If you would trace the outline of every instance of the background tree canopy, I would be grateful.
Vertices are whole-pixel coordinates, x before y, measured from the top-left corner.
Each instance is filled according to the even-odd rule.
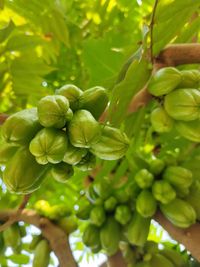
[[[198,43],[200,39],[200,4],[198,0],[78,0],[34,0],[30,1],[20,0],[0,0],[0,124],[2,125],[7,117],[21,110],[37,106],[40,99],[48,95],[54,95],[56,90],[67,84],[74,84],[83,91],[98,86],[105,88],[109,98],[109,105],[99,120],[102,124],[117,128],[128,136],[130,143],[125,155],[117,160],[105,160],[97,157],[96,165],[90,170],[83,171],[75,167],[73,176],[65,183],[59,183],[50,175],[45,179],[39,189],[28,196],[10,193],[2,179],[0,179],[0,219],[3,228],[0,227],[0,265],[12,267],[32,264],[35,246],[30,241],[31,235],[37,246],[42,241],[48,240],[50,247],[44,245],[39,258],[46,254],[47,263],[35,263],[34,267],[48,266],[48,255],[53,251],[49,266],[57,266],[57,258],[61,267],[67,266],[74,267],[85,260],[97,259],[96,253],[105,254],[109,267],[134,267],[145,267],[165,265],[169,267],[199,266],[200,250],[198,246],[200,209],[198,202],[200,198],[199,163],[199,148],[200,136],[199,115],[189,120],[190,126],[182,123],[187,115],[191,118],[197,109],[192,110],[190,116],[187,112],[178,109],[168,115],[173,124],[169,131],[157,130],[158,126],[152,123],[152,111],[164,106],[167,112],[179,104],[173,104],[167,109],[168,92],[155,94],[154,87],[159,80],[155,74],[168,67],[183,79],[174,86],[170,73],[165,76],[163,83],[158,84],[159,89],[172,87],[171,91],[178,88],[194,88],[192,96],[175,96],[176,102],[186,101],[187,97],[195,100],[195,109],[200,103],[199,87],[200,83],[199,65],[200,61],[200,48]],[[184,230],[165,214],[162,201],[158,200],[152,218],[163,226],[175,241],[164,242],[162,229],[152,219],[148,239],[159,244],[159,248],[170,249],[181,257],[181,263],[164,263],[153,257],[151,252],[143,245],[128,242],[124,236],[119,238],[122,243],[114,254],[101,247],[91,249],[83,243],[82,237],[90,221],[77,218],[77,211],[81,202],[92,207],[97,207],[98,190],[107,192],[103,198],[107,218],[112,217],[115,207],[129,202],[132,215],[135,214],[136,204],[142,186],[135,186],[136,174],[141,170],[149,170],[158,180],[162,180],[162,175],[167,166],[178,166],[191,173],[192,179],[189,185],[190,174],[182,183],[183,189],[171,182],[178,198],[188,203],[196,203],[194,209],[196,213],[192,227]],[[60,217],[69,217],[69,212],[73,218],[64,234],[62,225],[57,222]],[[40,207],[47,205],[54,207],[54,212],[49,215]],[[8,239],[15,239],[15,245],[5,241],[5,232],[14,227],[15,229],[7,233]],[[164,164],[159,172],[160,165],[151,166],[156,158]],[[1,166],[0,173],[2,178],[6,163],[0,159]],[[31,223],[39,228],[44,238],[32,228]],[[164,128],[170,124],[162,112]],[[122,208],[120,218],[125,217],[126,212]],[[190,213],[185,209],[181,215],[185,216]],[[1,136],[0,142],[3,147],[5,141]],[[192,103],[183,103],[184,109]],[[64,215],[57,213],[56,208],[60,210]],[[68,242],[69,231],[70,235],[70,248]],[[191,195],[197,197],[191,201]],[[127,200],[122,200],[129,193]],[[176,116],[180,112],[181,119]],[[97,222],[104,216],[101,214]],[[94,236],[95,229],[90,236]],[[113,239],[108,236],[112,244]],[[58,245],[52,245],[58,241]]]

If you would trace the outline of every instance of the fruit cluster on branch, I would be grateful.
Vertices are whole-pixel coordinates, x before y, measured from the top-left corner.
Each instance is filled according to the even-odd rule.
[[[3,180],[9,190],[16,193],[23,194],[31,193],[37,189],[45,178],[52,177],[58,182],[65,183],[74,173],[74,168],[83,171],[88,171],[95,167],[96,157],[106,160],[115,160],[124,156],[129,145],[129,140],[125,133],[118,129],[104,124],[100,124],[97,120],[105,109],[108,103],[107,91],[101,87],[95,87],[84,91],[73,85],[67,85],[57,90],[55,95],[43,97],[39,102],[36,108],[26,109],[13,114],[6,120],[2,127],[2,135],[3,143],[0,149],[0,163],[6,166],[3,172]]]
[[[83,236],[83,241],[95,254],[102,249],[111,258],[115,256],[119,248],[130,267],[165,266],[187,266],[179,254],[175,255],[173,250],[167,253],[165,249],[160,251],[156,244],[146,242],[151,218],[155,218],[169,230],[181,242],[187,244],[186,248],[193,249],[187,241],[191,229],[192,236],[199,229],[199,225],[194,223],[200,218],[200,211],[198,203],[200,192],[200,184],[192,175],[191,171],[176,164],[167,164],[153,155],[152,160],[131,175],[131,180],[120,188],[116,188],[111,179],[105,177],[92,183],[85,191],[85,196],[81,196],[77,204],[76,216],[81,220],[88,221]],[[129,141],[125,133],[109,125],[100,124],[98,120],[108,104],[108,97],[106,91],[100,87],[96,87],[83,91],[73,85],[66,85],[56,91],[55,95],[47,96],[41,99],[36,108],[23,110],[14,114],[7,119],[2,128],[3,143],[0,150],[0,163],[6,166],[3,177],[5,183],[11,192],[26,194],[36,190],[40,185],[44,178],[51,176],[60,182],[64,182],[72,176],[75,168],[85,171],[93,169],[96,157],[105,160],[117,160],[124,156],[129,145]],[[200,45],[192,44],[190,45],[175,45],[167,47],[156,59],[155,68],[166,67],[154,73],[146,88],[142,90],[135,96],[130,105],[129,112],[137,111],[140,106],[146,104],[153,96],[157,102],[156,107],[151,114],[151,122],[154,131],[160,134],[168,132],[175,127],[179,135],[193,142],[199,142],[199,102],[200,96],[199,89],[200,75],[198,70],[180,71],[171,66],[188,63],[200,63]],[[68,266],[75,267],[76,263],[70,254],[66,236],[77,228],[65,219],[71,216],[64,207],[50,207],[48,203],[40,202],[35,205],[36,209],[44,218],[25,210],[18,214],[16,220],[22,220],[35,225],[41,229],[44,237],[48,239],[49,243],[45,240],[39,240],[37,244],[39,252],[41,246],[49,253],[49,245],[59,257],[61,267]],[[70,260],[66,261],[64,247]],[[51,232],[55,230],[55,237],[51,238]],[[200,257],[197,249],[193,255]],[[4,121],[7,116],[2,116],[0,122]],[[58,236],[61,241],[55,246]],[[60,227],[54,226],[50,220],[55,223]],[[23,178],[21,173],[25,171]],[[69,227],[66,229],[67,222]]]

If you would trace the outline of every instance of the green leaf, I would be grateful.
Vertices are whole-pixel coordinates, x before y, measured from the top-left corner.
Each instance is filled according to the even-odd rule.
[[[191,42],[193,37],[199,36],[198,35],[198,34],[200,27],[200,18],[198,15],[198,17],[189,23],[183,28],[182,32],[178,36],[175,41],[177,43],[184,43]]]
[[[14,76],[12,77],[13,83],[12,88],[16,95],[21,96],[25,96],[33,94],[36,95],[43,96],[44,94],[45,93],[41,91],[46,89],[42,87],[42,85],[43,79],[39,77],[34,77],[30,75],[28,77],[28,75],[26,76]]]
[[[142,53],[142,45],[134,54],[129,57],[123,66],[118,76],[118,78],[117,83],[121,82],[125,77],[127,71],[130,66],[135,59],[140,60]]]
[[[17,264],[28,264],[29,262],[29,256],[28,256],[24,254],[13,254],[9,256],[6,258]]]
[[[10,60],[10,65],[5,60],[0,66],[0,72],[2,79],[0,87],[2,91],[3,90],[5,83],[3,74],[8,71],[11,76],[12,82],[12,88],[16,94],[24,97],[29,95],[33,96],[34,95],[40,96],[42,97],[45,93],[46,89],[42,86],[42,82],[45,80],[41,77],[49,73],[56,68],[51,67],[44,63],[42,59],[38,57],[35,51],[33,49],[30,53],[30,49],[38,43],[39,39],[38,37],[28,36],[23,35],[19,34],[21,35],[14,36],[10,38],[7,44],[7,49],[16,50],[21,50],[20,55],[12,60]]]
[[[154,55],[157,55],[165,46],[167,44],[176,36],[179,34],[181,29],[188,20],[190,16],[191,13],[190,12],[191,9],[190,9],[183,11],[176,19],[176,23],[174,23],[174,20],[171,20],[154,26],[154,39],[153,51]],[[169,30],[165,30],[163,29],[171,29]]]
[[[192,15],[197,9],[199,5],[199,1],[183,0],[185,1],[179,0],[166,0],[164,1],[160,1],[158,7],[156,11],[155,22],[153,32],[153,51],[154,55],[157,55],[162,49],[167,44],[175,37],[179,35],[180,32],[184,26],[188,21]]]
[[[10,72],[12,79],[12,87],[16,94],[17,95],[25,96],[30,95],[37,95],[44,96],[45,92],[46,89],[42,86],[42,82],[45,80],[41,77],[51,72],[54,68],[45,64],[41,59],[36,57],[36,55],[28,53],[28,54],[24,53],[21,57],[17,58],[11,62],[10,71]]]
[[[30,54],[29,55],[25,54],[18,58],[17,58],[12,62],[11,67],[11,74],[12,72],[13,76],[18,75],[23,75],[25,79],[26,74],[27,75],[36,75],[41,76],[45,75],[54,70],[54,68],[49,66],[46,64],[39,58]]]
[[[7,63],[4,61],[5,62],[1,62],[0,67],[0,76],[1,76],[7,71],[8,67]]]
[[[134,60],[130,66],[127,71],[124,79],[120,83],[115,86],[113,90],[112,95],[110,106],[110,117],[113,123],[118,124],[119,124],[126,115],[126,111],[129,104],[132,98],[137,92],[143,88],[149,78],[150,74],[149,66],[148,63],[146,59],[142,59],[140,60]]]
[[[138,4],[135,0],[135,3],[134,1],[124,0],[117,0],[117,3],[122,6],[127,8],[128,7],[132,6],[131,7],[134,5],[135,8]]]
[[[162,0],[161,2],[160,0],[156,10],[156,22],[157,22],[161,23],[171,19],[177,19],[177,18],[180,14],[180,13],[189,8],[192,8],[197,9],[199,5],[200,5],[198,1],[184,0],[185,1],[179,0]]]
[[[67,25],[65,21],[65,15],[62,9],[59,9],[55,1],[46,0],[42,1],[31,1],[28,6],[25,0],[20,0],[22,1],[17,1],[13,2],[9,1],[8,6],[19,14],[24,17],[29,21],[34,24],[32,27],[41,28],[44,34],[44,35],[48,34],[52,35],[52,39],[56,44],[57,42],[58,41],[62,42],[67,46],[69,46],[69,37]]]
[[[8,41],[6,47],[7,50],[14,51],[23,51],[28,49],[33,48],[41,43],[41,39],[39,37],[26,35],[22,34],[18,34],[11,37]]]
[[[100,39],[96,40],[94,39],[90,39],[84,42],[83,53],[83,58],[85,65],[88,69],[90,76],[90,86],[97,85],[104,85],[109,79],[117,74],[121,65],[123,58],[123,54],[119,51],[115,51],[110,44],[110,43],[109,39]]]
[[[54,9],[53,9],[51,13],[51,16],[49,21],[51,30],[53,31],[53,34],[55,34],[55,37],[62,42],[67,46],[69,46],[69,35],[67,26],[62,15],[58,10]]]
[[[0,29],[0,42],[1,42],[5,41],[10,34],[13,30],[15,27],[15,25],[11,19],[8,24],[3,28]],[[1,7],[1,1],[0,3],[0,9]]]

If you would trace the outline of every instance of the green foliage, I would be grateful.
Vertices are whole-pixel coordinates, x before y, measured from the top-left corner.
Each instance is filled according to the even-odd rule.
[[[198,2],[189,0],[183,1],[179,0],[175,1],[170,1],[166,0],[161,2],[163,3],[159,3],[155,18],[156,23],[154,29],[153,36],[154,40],[153,51],[154,49],[154,54],[157,55],[164,46],[169,43],[174,39],[179,38],[180,41],[181,31],[181,30],[186,28],[184,28],[188,21],[196,11],[199,5]]]

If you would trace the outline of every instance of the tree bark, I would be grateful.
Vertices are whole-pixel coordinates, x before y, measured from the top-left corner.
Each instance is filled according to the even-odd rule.
[[[156,62],[160,62],[163,63],[168,66],[175,66],[187,64],[196,64],[200,63],[200,44],[195,43],[192,43],[188,44],[177,44],[169,45],[163,50],[161,52],[155,60]]]
[[[8,115],[6,114],[2,114],[4,113],[0,114],[0,125],[2,125],[8,117]]]
[[[124,260],[120,251],[118,252],[114,255],[108,258],[108,261],[107,266],[110,267],[127,267],[127,265]],[[112,240],[111,241],[112,243]]]
[[[21,213],[17,213],[19,212],[15,210],[8,210],[0,211],[0,219],[1,221],[5,221],[9,219],[11,217],[15,217],[16,215],[15,221],[22,221],[26,223],[31,224],[35,226],[41,230],[42,234],[49,242],[51,248],[54,252],[58,259],[59,263],[59,267],[78,267],[77,263],[76,262],[73,257],[69,244],[67,235],[65,234],[63,230],[54,224],[49,220],[46,218],[42,217],[35,212],[36,211],[24,209]]]
[[[157,212],[154,218],[169,234],[172,238],[185,246],[188,251],[190,251],[190,252],[194,258],[196,258],[200,263],[200,248],[199,244],[200,240],[200,223],[197,223],[193,225],[186,229],[182,229],[175,226],[166,219],[161,212]]]

